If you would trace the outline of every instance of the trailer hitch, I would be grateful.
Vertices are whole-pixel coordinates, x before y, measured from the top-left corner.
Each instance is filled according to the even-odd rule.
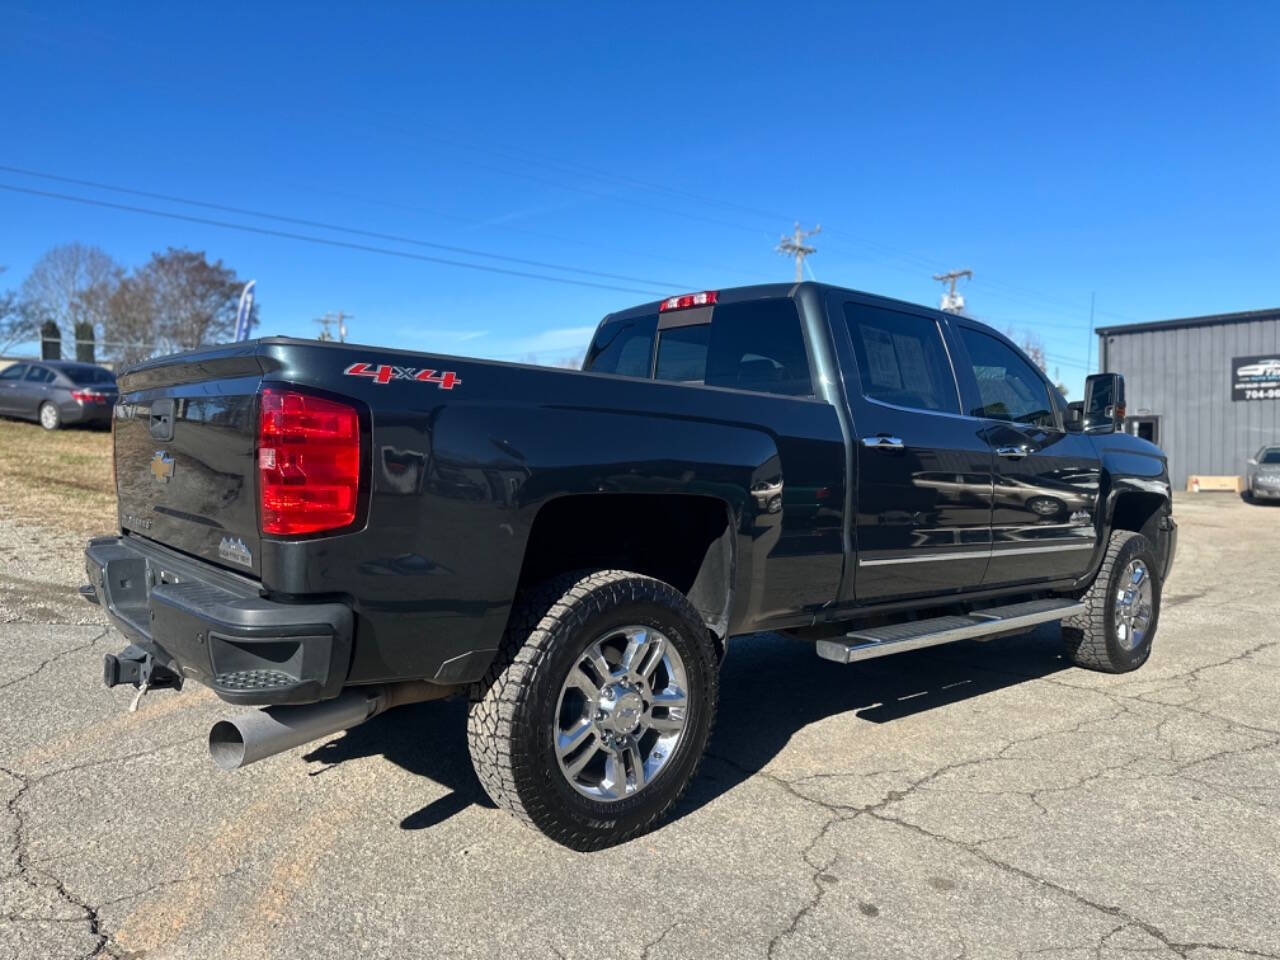
[[[180,690],[183,684],[183,676],[158,662],[152,654],[136,644],[131,644],[117,655],[104,655],[104,684],[109,688],[124,684],[135,686],[138,691],[130,705],[129,712],[135,712],[143,695],[150,689],[171,689]]]

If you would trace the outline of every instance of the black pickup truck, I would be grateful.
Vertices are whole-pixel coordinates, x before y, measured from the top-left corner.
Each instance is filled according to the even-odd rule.
[[[663,816],[694,777],[716,714],[718,667],[734,635],[787,632],[838,664],[1061,621],[1067,657],[1082,667],[1115,672],[1137,669],[1149,655],[1177,539],[1165,456],[1153,445],[1123,432],[1123,380],[1112,374],[1088,378],[1084,402],[1070,404],[1012,342],[974,320],[844,289],[806,282],[691,293],[606,316],[578,372],[282,337],[151,360],[122,375],[113,419],[120,534],[88,544],[86,598],[100,604],[132,643],[105,663],[105,682],[157,689],[196,679],[228,702],[265,708],[217,723],[209,733],[213,759],[229,769],[352,726],[394,705],[458,694],[470,697],[468,740],[475,769],[492,799],[560,842],[585,850],[633,837]]]

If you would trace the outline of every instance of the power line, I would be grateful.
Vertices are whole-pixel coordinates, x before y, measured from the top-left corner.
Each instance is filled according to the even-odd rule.
[[[617,183],[652,192],[738,210],[752,215],[774,220],[781,219],[781,214],[740,203],[725,200],[600,170],[589,166],[536,155],[525,151],[516,153],[499,150],[479,144],[428,135],[428,139],[454,146],[460,146],[524,164],[532,163],[580,175],[584,173],[600,181]],[[936,269],[938,261],[926,259],[882,242],[871,240],[839,230],[830,230],[831,234],[881,251],[896,259]],[[1074,304],[1050,295],[998,279],[988,279],[985,284],[1001,287],[1030,299],[1035,305],[1056,304],[1073,314],[1083,313],[1083,304]],[[584,188],[578,185],[489,166],[489,170],[505,175],[529,179],[593,196],[658,209],[649,204]],[[678,209],[670,212],[724,226],[755,232],[756,228],[741,224],[690,214],[687,209]],[[1136,322],[1136,318],[1098,310],[1101,315],[1128,322]]]
[[[653,291],[619,286],[462,261],[365,244],[313,236],[286,231],[159,210],[0,183],[0,190],[112,209],[297,241],[473,270],[589,288],[631,293],[653,297]]]
[[[659,281],[513,257],[446,244],[224,205],[121,187],[94,181],[61,176],[9,165],[0,165],[0,170],[101,189],[314,227],[526,265],[655,286],[664,289],[695,286],[682,282]],[[592,168],[529,155],[519,156],[472,144],[462,144],[472,149],[513,160],[572,171],[574,166],[599,180],[616,182],[646,190],[736,209],[761,217],[780,218],[779,214],[742,204],[661,186],[633,178],[599,172]],[[665,207],[528,173],[472,163],[476,166],[504,175],[538,182],[588,195],[756,234],[760,229],[740,223],[692,213],[686,208]],[[1077,316],[1083,312],[1083,304],[1077,305],[988,276],[984,285],[1004,288],[1012,293],[987,292],[989,296],[1029,303],[1042,310],[1052,303],[1051,311]],[[883,252],[877,259],[882,265],[891,260],[936,269],[937,261],[909,253],[893,246],[833,229],[831,234]],[[565,242],[582,242],[517,228],[507,227],[524,233]],[[1137,322],[1132,317],[1101,310],[1097,314],[1128,322]],[[407,209],[418,209],[383,201],[370,201]],[[438,137],[430,138],[440,142],[461,143]],[[838,253],[844,248],[829,247]]]
[[[38,178],[142,197],[281,222],[418,246],[525,265],[650,285],[665,289],[688,287],[687,283],[659,281],[625,275],[609,273],[493,253],[437,242],[273,213],[108,184],[102,182],[69,177],[0,164],[0,170]]]

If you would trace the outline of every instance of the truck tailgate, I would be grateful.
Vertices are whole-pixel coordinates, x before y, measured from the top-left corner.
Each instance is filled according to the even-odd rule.
[[[244,347],[182,356],[149,363],[122,377],[114,422],[114,449],[120,527],[181,551],[239,571],[260,575],[255,463],[257,396],[262,374],[259,356]]]

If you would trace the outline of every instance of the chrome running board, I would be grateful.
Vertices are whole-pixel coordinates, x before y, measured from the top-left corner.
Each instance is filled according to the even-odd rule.
[[[840,663],[850,663],[947,643],[1018,631],[1081,613],[1085,610],[1084,603],[1069,599],[1043,599],[990,608],[963,615],[945,616],[850,631],[843,640],[819,640],[816,645],[816,652],[820,657]]]

